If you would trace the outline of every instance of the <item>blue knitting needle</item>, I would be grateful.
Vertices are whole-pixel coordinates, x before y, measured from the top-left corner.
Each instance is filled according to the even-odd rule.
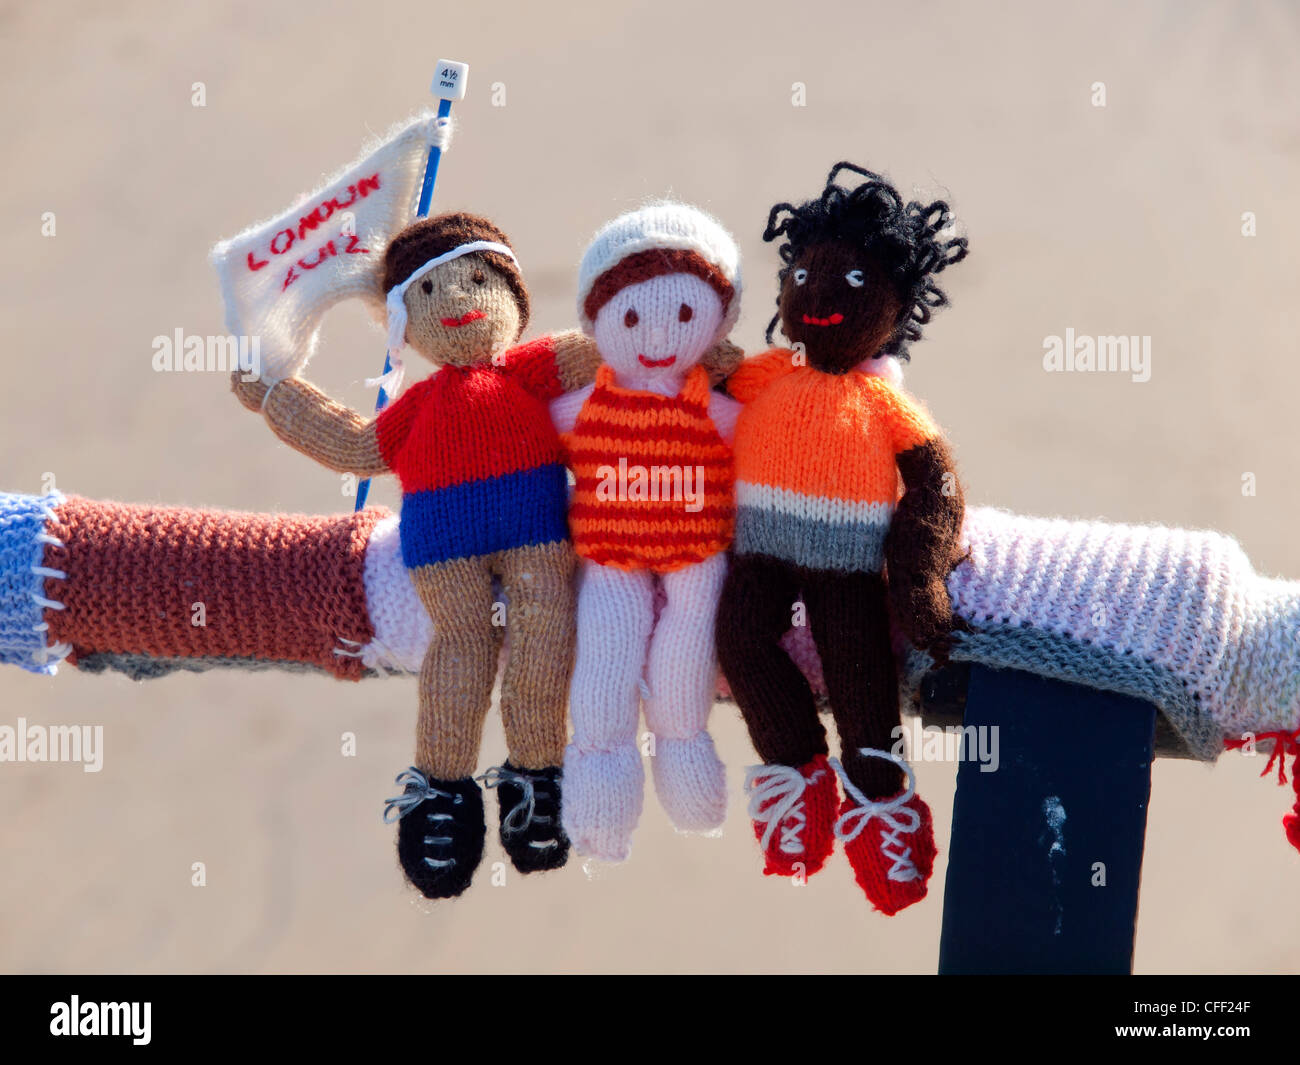
[[[468,70],[467,64],[452,61],[438,60],[432,90],[440,99],[438,111],[438,118],[449,118],[453,100],[463,98],[466,89]],[[428,214],[441,156],[441,148],[431,144],[416,211],[416,218],[424,218]],[[354,510],[359,511],[365,507],[371,479],[367,478],[359,482]],[[378,393],[375,409],[377,413],[385,408],[389,397],[382,386]],[[383,373],[388,374],[392,368],[390,357],[386,351]]]

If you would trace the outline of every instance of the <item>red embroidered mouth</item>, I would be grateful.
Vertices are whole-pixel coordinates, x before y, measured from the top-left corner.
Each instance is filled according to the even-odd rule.
[[[675,355],[662,359],[657,360],[651,359],[643,354],[639,354],[638,359],[641,364],[648,368],[661,368],[671,366],[675,363],[677,358]]]
[[[472,310],[463,315],[458,318],[443,318],[439,320],[444,327],[455,328],[486,317],[485,311],[477,310]]]
[[[840,313],[836,312],[825,318],[819,318],[806,314],[802,314],[802,322],[807,325],[823,326],[838,325],[844,320],[844,316]]]

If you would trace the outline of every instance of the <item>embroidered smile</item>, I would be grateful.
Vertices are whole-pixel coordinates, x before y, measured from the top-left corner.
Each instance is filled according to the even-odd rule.
[[[844,320],[844,316],[840,313],[836,312],[825,318],[820,318],[806,314],[802,314],[802,322],[807,325],[823,326],[838,325]]]
[[[641,364],[648,368],[660,368],[672,366],[677,360],[675,355],[660,359],[651,359],[643,354],[639,354],[638,359]]]
[[[439,319],[444,327],[456,328],[486,317],[485,311],[477,310],[472,310],[459,317],[447,317]]]

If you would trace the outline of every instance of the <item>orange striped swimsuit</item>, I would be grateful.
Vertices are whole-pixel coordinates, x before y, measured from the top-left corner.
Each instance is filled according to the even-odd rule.
[[[595,387],[565,440],[576,484],[569,511],[572,540],[579,556],[610,567],[668,572],[700,562],[729,547],[734,529],[734,470],[731,450],[721,438],[709,415],[710,388],[706,370],[698,365],[689,372],[677,397],[617,387],[612,368],[603,365],[597,372]]]

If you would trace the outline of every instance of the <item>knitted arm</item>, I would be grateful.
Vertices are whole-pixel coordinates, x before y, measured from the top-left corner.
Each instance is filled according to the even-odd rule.
[[[549,412],[556,432],[562,436],[573,431],[578,417],[587,400],[596,387],[592,384],[553,400],[549,405]]]
[[[890,599],[897,623],[916,646],[930,650],[939,661],[947,658],[950,634],[954,625],[952,607],[946,583],[948,575],[961,558],[959,542],[965,508],[962,488],[956,474],[950,448],[926,413],[903,394],[882,384],[892,417],[896,458],[904,488],[885,540],[885,560]]]
[[[600,355],[594,340],[578,329],[571,329],[554,334],[551,339],[554,352],[555,368],[563,393],[571,393],[593,383],[601,361]]]
[[[335,401],[306,381],[296,378],[281,380],[273,388],[262,381],[244,382],[237,371],[232,378],[232,387],[240,401],[250,409],[261,410],[274,433],[285,443],[332,470],[372,476],[388,472],[389,467],[381,454],[374,419],[367,419],[351,409]]]
[[[743,405],[730,397],[714,392],[709,396],[709,415],[723,441],[730,447],[734,444],[736,423]]]
[[[602,359],[594,339],[577,328],[543,336],[507,351],[497,360],[497,364],[517,379],[530,393],[547,402],[584,389],[593,384]],[[721,384],[743,360],[743,350],[724,338],[705,353],[701,361],[709,372],[711,385]]]
[[[708,371],[711,385],[716,386],[727,380],[742,364],[744,357],[743,349],[725,338],[719,341],[702,356],[701,363]]]

